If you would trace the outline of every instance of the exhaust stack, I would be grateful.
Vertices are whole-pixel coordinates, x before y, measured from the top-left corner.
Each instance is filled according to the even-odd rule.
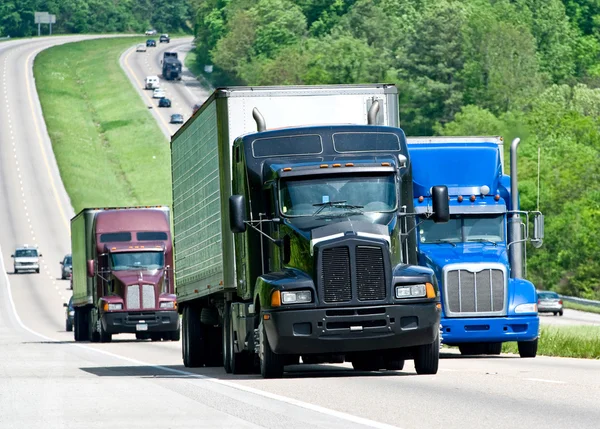
[[[369,126],[370,125],[375,125],[376,121],[376,118],[380,108],[380,104],[378,100],[374,100],[371,106],[368,111],[367,118]]]
[[[510,222],[511,239],[510,250],[511,278],[523,278],[523,252],[522,247],[523,245],[521,231],[521,216],[517,213],[512,215]],[[520,142],[520,138],[516,138],[511,142],[510,153],[510,167],[511,189],[511,203],[513,211],[517,210],[519,205],[518,182],[517,151]]]
[[[253,117],[257,125],[257,132],[261,132],[266,130],[266,124],[265,120],[263,116],[257,108],[255,107],[252,112]]]

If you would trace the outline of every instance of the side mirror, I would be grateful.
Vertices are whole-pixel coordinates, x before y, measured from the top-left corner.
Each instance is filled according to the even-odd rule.
[[[63,303],[63,307],[68,307],[68,304],[67,303]]]
[[[246,231],[246,225],[244,222],[246,217],[245,214],[245,200],[244,196],[240,195],[232,195],[229,199],[230,230],[234,233],[241,233]]]
[[[94,277],[95,273],[95,265],[94,260],[87,260],[87,273],[88,277]]]
[[[544,232],[544,218],[543,214],[539,212],[535,212],[533,220],[533,236],[531,240],[532,245],[536,248],[540,248],[543,244]]]
[[[448,222],[450,218],[450,214],[448,192],[448,188],[445,186],[434,186],[432,189],[432,199],[433,213],[432,220],[436,223],[443,223]]]
[[[64,265],[64,262],[63,261],[59,261],[60,265]]]
[[[16,256],[13,254],[11,254],[11,258],[14,258]]]

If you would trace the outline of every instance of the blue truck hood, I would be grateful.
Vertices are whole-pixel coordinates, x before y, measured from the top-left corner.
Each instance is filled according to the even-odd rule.
[[[457,243],[456,248],[450,244],[421,244],[419,246],[419,261],[420,265],[428,266],[434,270],[436,274],[441,275],[441,270],[446,265],[456,263],[475,263],[488,262],[501,263],[508,267],[508,256],[505,244],[500,243],[495,246],[493,244],[481,243]]]

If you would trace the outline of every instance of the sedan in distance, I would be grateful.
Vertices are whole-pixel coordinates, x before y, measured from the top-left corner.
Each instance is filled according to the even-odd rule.
[[[146,52],[146,45],[142,44],[138,44],[136,47],[136,52]]]
[[[145,35],[156,35],[157,33],[158,32],[154,29],[150,29],[145,32]]]
[[[65,311],[65,315],[66,319],[65,324],[66,331],[70,331],[69,332],[73,330],[74,310],[72,303],[72,296],[69,300],[68,304],[64,302],[63,306],[67,309]]]
[[[153,98],[158,98],[158,99],[166,97],[166,93],[164,89],[160,88],[156,88],[153,92]]]
[[[146,47],[156,47],[156,40],[152,39],[148,39],[146,42]]]
[[[183,124],[184,122],[184,120],[183,115],[179,114],[174,114],[172,115],[171,116],[170,123],[175,124]]]
[[[559,296],[556,292],[546,291],[537,291],[538,301],[538,313],[552,313],[556,316],[557,315],[563,316],[563,303]]]
[[[71,254],[69,254],[64,257],[62,261],[60,261],[61,269],[61,280],[65,280],[71,277],[72,273],[72,258]]]
[[[158,103],[158,107],[163,107],[170,108],[171,106],[171,100],[167,98],[161,98]]]

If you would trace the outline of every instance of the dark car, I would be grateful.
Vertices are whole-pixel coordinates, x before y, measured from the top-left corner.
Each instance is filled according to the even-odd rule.
[[[170,108],[171,106],[171,100],[167,98],[161,98],[158,103],[158,107],[166,107]]]
[[[175,124],[183,124],[184,120],[183,115],[179,114],[175,114],[171,115],[170,123]]]
[[[547,291],[537,291],[538,301],[538,313],[552,313],[556,316],[557,315],[563,316],[563,304],[562,300],[559,295],[555,292]]]
[[[66,309],[66,331],[70,331],[69,332],[73,330],[74,310],[72,303],[72,296],[69,300],[68,304],[64,303],[63,305]]]
[[[146,42],[146,46],[149,47],[156,47],[156,40],[152,39],[148,39]]]
[[[161,34],[160,38],[159,39],[160,43],[170,43],[170,38],[168,34]]]
[[[71,277],[72,273],[72,259],[71,254],[67,254],[64,258],[60,263],[61,267],[61,280],[65,280]]]
[[[202,103],[196,103],[193,107],[193,113],[196,113],[197,109],[198,111],[202,105]]]

